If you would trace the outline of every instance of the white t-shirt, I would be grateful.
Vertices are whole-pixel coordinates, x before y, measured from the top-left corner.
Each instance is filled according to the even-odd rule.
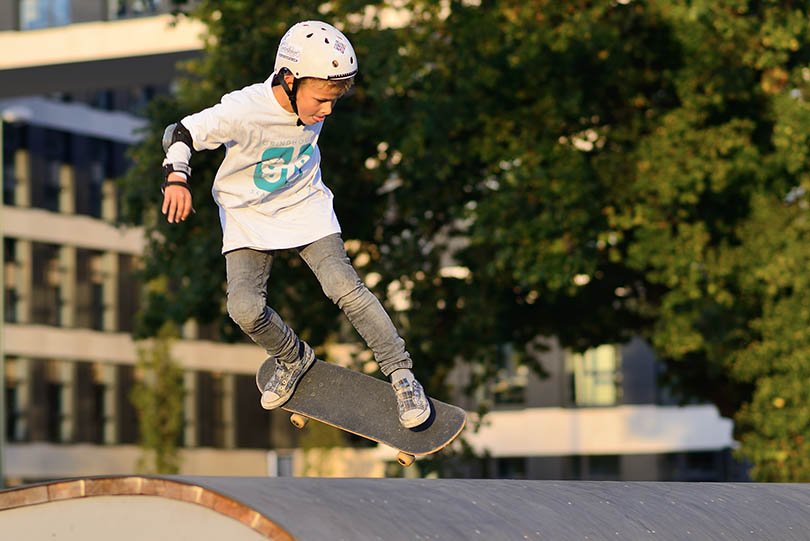
[[[226,155],[216,174],[212,191],[218,206],[223,235],[223,253],[240,248],[267,250],[300,247],[341,230],[333,206],[333,194],[321,179],[320,153],[317,143],[323,122],[308,126],[297,125],[298,117],[282,108],[272,91],[271,79],[225,95],[217,105],[186,117],[181,121],[191,134],[195,150],[213,149],[225,144]]]

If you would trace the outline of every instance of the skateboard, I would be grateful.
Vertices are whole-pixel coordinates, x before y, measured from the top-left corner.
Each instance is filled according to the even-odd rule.
[[[416,456],[428,455],[440,451],[448,445],[462,432],[466,423],[466,413],[463,409],[429,398],[431,414],[428,420],[418,427],[412,429],[404,428],[399,422],[395,395],[390,383],[338,365],[317,360],[303,376],[290,399],[279,407],[291,414],[290,421],[297,428],[303,428],[310,418],[345,431],[388,446],[398,450],[397,461],[405,467],[412,465]],[[275,359],[267,358],[256,373],[256,383],[261,392],[275,369]]]

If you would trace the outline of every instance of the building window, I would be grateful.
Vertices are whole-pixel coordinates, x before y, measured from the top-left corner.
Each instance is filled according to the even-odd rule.
[[[267,455],[268,477],[292,477],[294,474],[294,455],[290,452],[269,451]]]
[[[61,285],[63,272],[60,263],[60,246],[40,243],[32,243],[32,269],[33,275],[31,297],[31,315],[32,323],[56,326],[61,325],[62,300]]]
[[[60,210],[61,174],[62,165],[71,163],[71,135],[65,132],[37,127],[30,127],[28,139],[31,164],[31,206],[56,212]]]
[[[20,0],[20,30],[30,30],[46,28],[70,24],[71,20],[71,0]]]
[[[506,457],[495,459],[496,478],[501,479],[527,479],[527,471],[526,467],[527,459],[523,457]]]
[[[620,479],[621,475],[621,458],[617,455],[596,455],[588,457],[588,479],[602,481],[616,481]]]
[[[621,479],[621,457],[618,455],[591,455],[589,456],[576,456],[572,457],[570,466],[573,479],[578,480],[608,481],[617,481]]]
[[[115,110],[114,106],[113,91],[114,90],[108,89],[94,91],[86,101],[95,109],[100,109],[108,111],[112,111]]]
[[[724,451],[698,451],[692,452],[667,454],[662,456],[662,467],[664,479],[669,481],[688,482],[716,482],[729,481],[727,469],[730,469],[726,463]]]
[[[15,366],[17,361],[15,358],[6,358],[5,391],[5,413],[6,441],[15,442],[22,441],[24,437],[23,423],[24,419],[18,408],[19,400],[19,375],[15,378],[10,374],[16,374],[19,369]]]
[[[16,427],[15,412],[16,392],[16,388],[6,384],[5,395],[5,424],[6,432],[5,436],[6,440],[11,442],[15,441]]]
[[[100,252],[82,249],[77,249],[76,298],[76,327],[99,330],[103,330],[104,314],[105,310],[104,299],[104,287],[103,254]]]
[[[4,249],[3,260],[4,298],[4,321],[13,323],[18,321],[18,312],[17,308],[18,300],[17,283],[19,270],[16,260],[16,240],[11,238],[3,238]]]
[[[79,442],[100,444],[104,443],[104,430],[106,417],[105,400],[106,387],[101,374],[101,366],[86,362],[78,362],[75,367],[76,373],[75,387],[76,385],[76,417],[74,441]]]
[[[63,441],[62,436],[62,423],[63,419],[62,396],[64,385],[58,381],[49,381],[46,385],[46,403],[48,407],[48,412],[46,428],[47,432],[47,441],[58,443]]]
[[[224,429],[223,406],[224,391],[222,375],[217,373],[203,372],[197,372],[196,396],[197,412],[197,426],[198,430],[197,441],[200,447],[224,447]]]
[[[137,442],[139,438],[139,431],[137,411],[131,399],[136,380],[135,375],[135,368],[130,365],[122,365],[116,367],[116,379],[117,383],[115,400],[117,417],[116,421],[117,437],[117,442],[121,444],[133,444]]]
[[[104,154],[105,158],[105,172],[106,178],[116,178],[124,175],[132,164],[131,160],[127,157],[128,148],[127,144],[108,141],[106,143],[106,149]]]
[[[153,15],[160,11],[161,0],[108,0],[110,18],[113,19]]]
[[[15,357],[6,357],[6,441],[17,442],[23,442],[28,438],[27,425],[27,413],[22,397],[27,395],[24,389],[28,384],[28,374],[24,372],[28,365]]]
[[[282,477],[290,477],[294,475],[293,460],[293,454],[280,454],[277,458],[277,465],[276,470],[277,476]]]
[[[125,332],[132,332],[134,328],[135,317],[138,307],[138,303],[141,289],[137,274],[139,261],[135,256],[121,254],[118,257],[118,269],[117,277],[118,283],[117,290],[118,294],[117,313],[118,330]]]
[[[31,361],[30,382],[30,400],[28,406],[30,441],[45,441],[57,443],[62,442],[62,423],[64,418],[63,399],[64,386],[61,380],[60,374],[61,364],[57,361],[49,361],[40,359]]]
[[[2,157],[3,163],[2,176],[3,174],[3,204],[11,206],[16,204],[16,188],[17,182],[16,159],[17,150],[23,147],[23,143],[25,135],[24,125],[20,124],[13,124],[6,122],[2,122],[3,138],[3,153]]]
[[[621,361],[618,348],[612,345],[604,345],[579,354],[572,354],[568,357],[567,366],[573,401],[576,406],[588,407],[609,406],[617,405],[620,401],[621,388],[620,375]]]
[[[241,448],[254,448],[267,449],[271,444],[271,434],[270,430],[271,416],[261,406],[257,398],[255,376],[236,375],[235,380],[235,388],[234,397],[237,414],[234,418],[236,434],[236,447]]]
[[[529,372],[529,367],[520,364],[517,355],[512,344],[507,344],[498,348],[498,368],[493,386],[494,403],[501,405],[517,405],[525,403]]]
[[[105,142],[96,138],[80,136],[73,136],[72,151],[75,185],[75,209],[77,214],[87,215],[98,218],[102,216],[103,193],[102,191],[108,160],[109,145]]]

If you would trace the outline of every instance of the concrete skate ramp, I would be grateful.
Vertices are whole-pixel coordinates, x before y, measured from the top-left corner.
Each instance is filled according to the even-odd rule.
[[[179,477],[146,476],[77,479],[0,491],[0,536],[4,540],[168,540],[173,541],[223,539],[234,541],[267,539],[286,540],[513,540],[533,539],[558,540],[634,540],[639,539],[686,540],[777,539],[781,541],[810,539],[810,485],[718,484],[454,480]]]

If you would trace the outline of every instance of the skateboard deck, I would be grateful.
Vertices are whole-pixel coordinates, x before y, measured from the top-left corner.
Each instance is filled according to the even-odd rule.
[[[429,398],[431,405],[431,416],[424,424],[413,429],[404,428],[399,422],[395,395],[390,383],[338,365],[317,360],[303,376],[290,399],[280,407],[291,413],[291,422],[301,429],[309,418],[399,450],[398,461],[405,466],[412,465],[414,457],[436,453],[451,443],[462,431],[466,423],[466,412],[461,408]],[[275,369],[275,359],[267,358],[256,373],[257,386],[261,392]]]

